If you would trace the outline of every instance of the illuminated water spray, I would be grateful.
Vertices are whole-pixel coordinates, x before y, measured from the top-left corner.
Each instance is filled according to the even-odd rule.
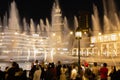
[[[9,18],[8,18],[6,13],[4,17],[3,18],[3,22],[2,24],[0,20],[0,45],[1,55],[5,55],[9,62],[10,59],[15,60],[21,61],[24,60],[28,60],[26,61],[41,59],[39,60],[49,61],[53,62],[57,60],[54,59],[55,54],[56,56],[57,54],[59,59],[59,55],[63,54],[63,53],[68,51],[68,48],[72,48],[71,47],[72,44],[69,44],[69,41],[73,41],[70,39],[72,39],[71,37],[73,33],[73,32],[70,31],[67,19],[66,17],[63,18],[59,4],[58,0],[54,0],[56,1],[53,4],[53,5],[51,13],[51,23],[47,17],[46,20],[40,19],[39,23],[37,25],[31,17],[30,22],[31,23],[27,23],[26,18],[23,18],[23,25],[20,25],[19,15],[18,10],[16,6],[15,1],[12,2],[10,7]],[[8,24],[7,22],[8,20]],[[77,21],[76,22],[77,24]]]
[[[120,42],[119,37],[120,37],[119,33],[120,29],[120,18],[118,16],[117,9],[115,5],[114,0],[106,1],[108,0],[103,0],[103,8],[104,14],[100,16],[99,15],[98,7],[94,5],[93,6],[93,10],[94,12],[92,16],[93,32],[93,36],[94,36],[96,37],[92,38],[93,43],[95,43],[95,47],[98,47],[97,51],[98,50],[100,54],[99,54],[100,56],[105,55],[103,56],[111,57],[112,62],[115,64],[114,57],[118,55],[119,53],[119,47],[118,45],[120,44],[119,40]],[[102,18],[102,22],[101,20]]]

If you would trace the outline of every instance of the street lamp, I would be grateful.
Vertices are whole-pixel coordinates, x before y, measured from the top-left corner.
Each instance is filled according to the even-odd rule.
[[[80,76],[80,40],[82,37],[82,31],[80,27],[79,27],[76,29],[75,36],[78,41],[78,73]]]

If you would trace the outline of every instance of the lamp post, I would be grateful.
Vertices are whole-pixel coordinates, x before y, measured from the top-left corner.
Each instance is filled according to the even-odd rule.
[[[82,37],[82,31],[80,27],[79,27],[76,29],[75,36],[78,41],[78,73],[80,76],[80,40]]]

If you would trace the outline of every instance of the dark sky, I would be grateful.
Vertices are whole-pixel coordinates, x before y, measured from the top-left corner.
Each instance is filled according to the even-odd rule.
[[[19,11],[19,15],[22,17],[31,18],[35,19],[46,18],[46,17],[50,18],[51,14],[51,10],[53,5],[54,0],[15,0],[15,1],[17,5],[17,7]],[[91,8],[89,7],[92,7],[92,0],[59,0],[60,6],[62,10],[63,15],[68,16],[72,16],[77,14],[75,13],[79,13],[77,12],[83,10],[86,11],[91,11]],[[13,0],[0,0],[0,15],[6,14],[5,13],[6,11],[9,12],[10,4]]]
[[[51,11],[53,4],[54,0],[15,0],[15,1],[17,5],[18,11],[19,9],[19,14],[21,18],[26,17],[27,19],[32,18],[37,21],[38,20],[41,18],[45,19],[46,17],[49,18],[51,17]],[[62,10],[62,14],[65,16],[70,17],[76,15],[78,12],[85,11],[89,12],[91,15],[92,11],[92,7],[93,3],[96,4],[98,4],[96,5],[100,8],[99,9],[101,12],[102,14],[102,0],[59,0],[60,6]],[[0,0],[0,16],[2,16],[7,10],[7,14],[9,12],[10,4],[13,0]],[[117,3],[119,6],[120,0],[115,0],[118,1]]]

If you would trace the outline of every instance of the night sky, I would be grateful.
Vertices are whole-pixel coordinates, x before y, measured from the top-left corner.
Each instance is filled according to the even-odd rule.
[[[51,16],[51,11],[53,4],[54,0],[15,0],[19,13],[19,14],[21,18],[25,17],[29,19],[29,18],[33,18],[35,20],[39,20],[41,18],[45,19],[46,17],[50,18]],[[92,0],[59,0],[60,6],[61,7],[63,16],[67,16],[70,17],[77,14],[78,12],[82,10],[87,11],[91,11],[92,8],[89,7],[92,7]],[[10,5],[10,3],[14,0],[0,0],[0,14],[1,16],[5,14],[6,10],[8,14],[9,11]]]
[[[37,21],[42,18],[43,19],[47,18],[45,17],[50,18],[51,16],[51,11],[53,4],[54,0],[15,0],[19,13],[21,20],[24,16],[27,19],[33,18],[33,20]],[[92,9],[93,3],[97,5],[99,7],[99,11],[102,13],[103,13],[102,0],[59,0],[60,5],[62,12],[63,16],[72,17],[78,13],[79,12],[86,11],[90,13],[91,15],[92,13]],[[5,13],[5,12],[9,13],[10,3],[14,0],[0,0],[0,16],[2,17]],[[120,1],[120,0],[116,0],[118,5],[119,5]]]

